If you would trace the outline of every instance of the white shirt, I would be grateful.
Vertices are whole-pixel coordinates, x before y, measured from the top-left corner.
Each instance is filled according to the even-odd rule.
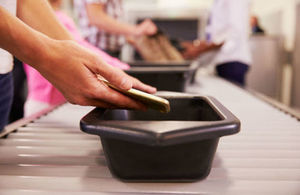
[[[215,0],[212,8],[211,13],[210,20],[206,31],[208,38],[211,42],[218,43],[224,42],[224,44],[221,48],[216,57],[215,62],[216,64],[220,64],[229,62],[236,61],[250,65],[252,62],[249,45],[249,33],[250,27],[249,23],[250,11],[250,6],[251,0]]]
[[[0,74],[4,74],[9,72],[12,70],[13,66],[13,59],[12,55],[8,52],[0,48]],[[16,15],[16,6],[17,0],[0,0],[0,6],[4,8],[9,11],[12,15]]]

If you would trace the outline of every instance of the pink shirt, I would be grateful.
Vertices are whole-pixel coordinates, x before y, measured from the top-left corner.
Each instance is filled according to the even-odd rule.
[[[42,102],[54,105],[64,102],[65,100],[62,94],[36,70],[30,66],[26,64],[24,64],[25,71],[27,75],[28,91],[28,97],[26,98],[33,100]],[[102,59],[111,65],[125,70],[131,67],[127,64],[122,62],[116,58],[110,56],[96,47],[90,44],[82,38],[78,30],[77,29],[75,24],[72,19],[61,11],[56,11],[56,15],[59,20],[69,31],[73,36],[78,43],[83,46],[92,50],[102,57]]]

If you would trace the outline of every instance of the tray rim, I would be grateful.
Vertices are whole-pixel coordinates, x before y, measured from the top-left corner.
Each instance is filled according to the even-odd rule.
[[[186,98],[188,97],[204,99],[220,116],[224,120],[214,121],[148,121],[136,120],[124,121],[112,120],[100,121],[97,126],[89,123],[90,117],[97,112],[102,114],[108,109],[99,108],[95,108],[80,120],[80,128],[83,132],[100,136],[102,138],[118,139],[147,145],[158,146],[169,145],[201,140],[218,138],[224,136],[234,134],[240,132],[240,120],[235,116],[217,100],[210,96],[202,96],[198,95],[184,96],[173,95],[169,96],[161,96],[168,99],[175,98]],[[164,132],[155,132],[141,126],[144,124],[149,122],[153,125],[158,124],[170,125],[174,128]],[[176,124],[185,124],[187,128],[175,129]],[[132,124],[129,127],[127,126],[128,124]]]

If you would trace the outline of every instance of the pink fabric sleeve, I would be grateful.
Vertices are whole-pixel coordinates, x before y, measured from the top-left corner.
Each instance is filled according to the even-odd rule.
[[[24,67],[27,77],[28,90],[28,94],[27,99],[29,99],[41,102],[47,103],[52,105],[56,105],[62,103],[66,101],[63,95],[49,82],[36,70],[30,66],[25,64],[24,63]]]

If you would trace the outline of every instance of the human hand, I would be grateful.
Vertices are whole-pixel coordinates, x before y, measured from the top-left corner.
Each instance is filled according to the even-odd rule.
[[[182,53],[182,55],[184,58],[184,59],[188,60],[192,60],[198,57],[202,51],[199,51],[199,47],[201,44],[201,47],[204,45],[199,42],[199,45],[195,45],[194,43],[189,41],[184,41],[186,42],[182,42],[181,45],[184,49]]]
[[[221,44],[210,43],[203,40],[196,40],[192,42],[182,42],[181,44],[184,49],[184,50],[182,53],[183,57],[188,60],[192,60],[198,57],[204,53],[209,51],[218,49],[223,46],[224,42],[220,43]]]
[[[102,82],[97,79],[97,75],[100,75],[114,85],[124,90],[128,90],[132,87],[149,93],[155,93],[156,89],[148,85],[142,83],[136,79],[128,75],[118,68],[113,67],[106,63],[95,53],[80,46],[72,41],[53,41],[53,42],[48,50],[47,54],[40,60],[39,65],[34,67],[59,90],[60,90],[65,97],[70,103],[82,105],[90,105],[100,107],[113,108],[146,109],[145,105],[112,89]]]
[[[149,19],[144,20],[142,23],[141,23],[136,26],[135,34],[134,34],[135,36],[148,35],[153,35],[157,32],[157,28],[155,24]]]

